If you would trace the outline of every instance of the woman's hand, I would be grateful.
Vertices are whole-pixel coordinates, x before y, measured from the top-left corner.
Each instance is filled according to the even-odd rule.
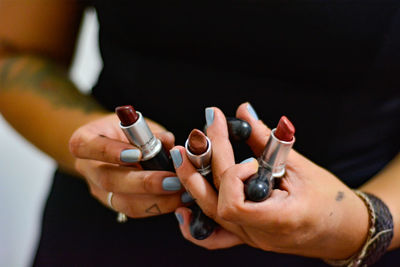
[[[318,166],[293,150],[289,153],[285,175],[281,181],[279,189],[274,189],[270,197],[262,202],[252,202],[245,199],[243,181],[256,172],[259,164],[253,158],[239,164],[235,164],[232,148],[228,138],[225,116],[218,108],[210,108],[205,111],[208,124],[207,133],[213,145],[212,171],[219,189],[218,195],[201,175],[197,173],[186,156],[184,148],[177,146],[171,152],[175,161],[181,155],[181,164],[175,164],[176,171],[183,184],[206,214],[217,222],[221,227],[208,238],[201,241],[193,239],[189,232],[190,210],[181,206],[176,211],[184,237],[194,243],[209,249],[215,249],[228,247],[243,243],[263,250],[329,259],[345,259],[358,252],[366,238],[368,229],[368,212],[363,202],[333,174]],[[261,154],[271,131],[259,120],[248,112],[249,103],[244,103],[237,109],[237,117],[248,121],[253,129],[248,143],[257,157]]]
[[[146,171],[142,170],[139,163],[141,156],[140,150],[130,144],[119,126],[119,120],[115,114],[111,114],[82,126],[74,132],[69,143],[71,153],[76,157],[75,168],[85,178],[89,186],[91,194],[108,207],[107,200],[108,192],[113,192],[112,205],[116,211],[124,213],[129,217],[147,217],[172,212],[181,205],[181,196],[182,190],[179,180],[174,173],[166,171]],[[168,150],[174,145],[174,136],[157,123],[147,120],[149,127],[162,142]]]

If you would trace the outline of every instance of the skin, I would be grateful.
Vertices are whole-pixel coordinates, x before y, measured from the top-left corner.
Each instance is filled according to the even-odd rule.
[[[183,161],[176,171],[183,185],[192,195],[204,212],[221,226],[208,238],[200,241],[192,238],[189,233],[190,209],[180,207],[175,211],[182,216],[184,222],[180,226],[183,237],[200,246],[210,249],[226,248],[240,244],[246,244],[263,250],[326,259],[346,259],[358,252],[366,240],[368,228],[368,212],[364,203],[354,192],[331,173],[312,162],[294,150],[289,153],[287,164],[287,171],[281,182],[280,188],[274,190],[270,198],[258,203],[245,200],[243,181],[256,172],[259,165],[255,159],[247,163],[235,164],[232,148],[228,138],[224,113],[219,108],[214,108],[214,121],[207,129],[207,134],[213,145],[212,169],[216,185],[219,185],[218,195],[199,173],[194,169],[181,146],[172,148],[180,151]],[[398,208],[400,201],[399,186],[400,164],[398,156],[388,167],[362,187],[361,189],[379,196],[388,206],[394,218],[394,236],[390,249],[399,247],[399,223]],[[246,102],[237,109],[237,117],[249,121],[253,130],[248,143],[257,157],[261,154],[271,130],[259,120],[254,119],[247,111]]]
[[[119,128],[117,116],[103,109],[91,96],[81,93],[69,79],[68,73],[75,49],[77,36],[84,8],[84,1],[62,0],[0,0],[0,111],[3,117],[23,136],[38,148],[53,158],[62,169],[85,179],[93,196],[106,206],[108,192],[114,192],[112,203],[115,210],[125,213],[130,217],[148,217],[171,212],[181,205],[180,198],[181,191],[163,191],[162,182],[165,177],[175,176],[175,173],[143,171],[138,164],[125,164],[120,159],[120,152],[125,149],[135,149],[128,142]],[[155,122],[147,120],[150,128],[163,142],[168,149],[174,145],[174,135]]]
[[[114,191],[113,204],[116,210],[123,212],[132,217],[145,217],[170,212],[179,206],[179,192],[166,192],[162,190],[161,180],[174,173],[142,171],[136,164],[128,166],[120,161],[120,153],[123,149],[132,148],[118,130],[116,116],[107,112],[90,97],[81,93],[68,78],[68,71],[75,47],[76,38],[84,6],[72,0],[1,0],[0,5],[0,111],[7,121],[24,137],[50,156],[65,170],[82,176],[87,182],[93,196],[106,205],[107,192]],[[182,214],[185,222],[180,228],[187,239],[201,246],[213,249],[228,247],[244,243],[266,250],[325,258],[346,258],[358,250],[365,239],[368,226],[366,209],[360,199],[333,175],[294,151],[290,155],[288,161],[288,172],[283,181],[281,189],[274,191],[271,198],[262,203],[256,204],[244,201],[242,180],[256,171],[257,165],[255,161],[244,164],[235,164],[232,151],[226,133],[223,114],[216,109],[216,118],[208,131],[214,145],[213,171],[220,189],[218,197],[188,162],[182,147],[175,147],[183,154],[183,164],[177,170],[184,184],[207,214],[224,227],[204,241],[193,240],[188,233],[189,210],[181,207],[176,211]],[[399,187],[400,160],[398,156],[387,168],[361,188],[375,194],[388,204],[394,218],[395,234],[391,245],[392,249],[399,246]],[[254,129],[248,143],[256,155],[260,155],[270,130],[259,121],[254,121],[242,105],[238,111],[237,117],[249,121]],[[154,122],[149,121],[150,127],[170,149],[173,144],[173,135]]]

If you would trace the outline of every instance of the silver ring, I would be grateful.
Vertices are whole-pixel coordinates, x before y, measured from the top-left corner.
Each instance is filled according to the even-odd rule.
[[[123,223],[127,221],[127,217],[124,213],[118,212],[117,219],[117,220],[119,223]],[[115,211],[114,206],[113,208],[112,202],[113,192],[109,192],[107,196],[107,202],[109,206],[109,207]]]
[[[114,210],[114,208],[112,204],[112,202],[113,192],[109,192],[107,196],[107,202],[110,208]]]

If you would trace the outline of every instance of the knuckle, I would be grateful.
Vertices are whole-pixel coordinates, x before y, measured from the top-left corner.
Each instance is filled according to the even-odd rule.
[[[109,142],[106,142],[101,145],[99,150],[98,153],[99,158],[108,162],[114,163],[118,163],[121,162],[120,157],[120,153],[114,153],[115,149],[113,149],[113,144]]]
[[[74,165],[75,170],[82,174],[83,174],[83,170],[82,161],[80,160],[75,160]]]
[[[143,176],[142,179],[143,190],[148,193],[152,193],[154,191],[155,185],[155,180],[153,175],[149,173]]]
[[[226,221],[230,221],[232,218],[232,213],[230,209],[230,208],[225,205],[219,205],[217,211],[218,217],[219,217]]]
[[[207,207],[203,207],[202,210],[205,215],[211,219],[215,221],[217,218],[217,212],[212,210],[211,209]]]
[[[177,208],[181,206],[180,201],[180,196],[177,194],[174,195],[165,197],[163,203],[163,205],[160,205],[160,212],[163,213],[167,213],[175,211]]]
[[[192,184],[192,179],[189,178],[192,176],[186,175],[178,175],[178,177],[183,186],[186,188],[190,187]]]
[[[111,163],[119,163],[121,162],[120,155],[121,154],[113,154],[115,153],[112,154],[108,157]]]
[[[216,188],[219,189],[220,187],[222,176],[220,175],[214,175],[213,182]]]
[[[82,146],[84,146],[85,142],[80,130],[79,129],[75,132],[74,132],[69,141],[69,150],[71,154],[75,156],[79,156]]]
[[[196,183],[197,178],[201,176],[201,174],[197,172],[189,175],[178,175],[179,179],[181,183],[184,187],[185,188],[189,191],[190,191],[197,186],[197,181]]]
[[[109,149],[109,144],[107,143],[103,143],[103,144],[99,146],[99,150],[97,151],[98,155],[98,158],[102,159],[106,159],[107,157],[107,152]]]
[[[137,212],[137,209],[133,207],[131,206],[133,205],[129,205],[125,206],[123,210],[124,210],[124,212],[128,217],[133,218],[140,218],[140,217]]]
[[[113,180],[109,178],[111,177],[109,176],[107,171],[103,170],[98,175],[98,181],[99,187],[100,187],[106,191],[111,192],[113,192],[114,185],[112,181]]]
[[[92,185],[89,184],[89,191],[91,195],[97,197],[97,192],[96,188]]]
[[[241,208],[236,204],[227,205],[221,204],[223,205],[218,205],[217,211],[218,217],[219,217],[226,221],[233,221],[237,218],[237,214],[240,214],[239,210],[240,212]]]

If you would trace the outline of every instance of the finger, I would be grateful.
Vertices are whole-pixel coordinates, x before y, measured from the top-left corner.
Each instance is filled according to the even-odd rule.
[[[251,104],[247,102],[241,104],[238,108],[236,112],[236,117],[242,119],[246,121],[251,125],[252,129],[251,135],[247,141],[247,143],[257,157],[261,155],[269,138],[271,131],[271,129],[262,122],[259,118]],[[292,149],[289,154],[287,160],[287,165],[292,165],[297,166],[296,163],[300,161],[301,163],[302,156],[298,153]]]
[[[166,131],[162,132],[154,133],[155,136],[162,142],[165,149],[169,151],[173,147],[175,142],[175,138],[174,134],[168,131]]]
[[[220,109],[213,107],[209,108],[206,108],[207,134],[211,141],[212,147],[212,170],[215,184],[217,188],[219,188],[220,178],[223,172],[227,169],[235,164],[234,153],[229,138],[226,119],[224,115]]]
[[[174,173],[165,171],[145,171],[131,167],[114,165],[97,161],[80,159],[76,161],[76,169],[85,177],[97,186],[108,192],[131,194],[155,194],[159,195],[166,194],[172,194],[182,190],[181,183]]]
[[[250,103],[246,102],[246,103],[241,104],[238,108],[236,112],[236,117],[242,119],[246,121],[251,125],[252,129],[251,135],[247,141],[247,143],[257,157],[261,155],[264,149],[268,139],[270,135],[271,130],[259,119],[254,109]]]
[[[109,192],[106,191],[98,187],[94,184],[88,181],[90,188],[91,194],[103,203],[104,205],[117,212],[121,212],[132,218],[139,218],[155,216],[170,213],[176,210],[180,206],[182,205],[179,192],[173,195],[165,196],[135,195],[129,194],[113,193],[111,199],[109,199]]]
[[[209,249],[219,249],[226,248],[238,245],[244,242],[238,237],[230,232],[229,232],[222,228],[216,229],[213,234],[212,234],[207,238],[203,240],[198,240],[192,237],[190,232],[189,225],[191,214],[190,209],[181,207],[176,210],[175,213],[178,221],[180,229],[184,238],[193,243],[199,246]]]
[[[176,172],[180,180],[183,185],[200,207],[206,215],[212,219],[215,219],[216,215],[217,205],[217,195],[214,189],[200,173],[195,169],[186,155],[185,149],[181,146],[176,146],[170,151]]]
[[[225,229],[236,234],[240,236],[244,236],[243,232],[239,226],[223,220],[217,216],[217,202],[218,196],[214,189],[207,181],[203,176],[201,176],[193,166],[187,156],[184,148],[180,146],[176,146],[170,151],[174,164],[176,172],[181,181],[183,185],[190,194],[199,206],[206,216],[212,219]]]
[[[236,165],[229,169],[225,172],[221,181],[221,186],[219,191],[218,208],[217,215],[226,221],[233,222],[240,225],[246,226],[259,227],[260,223],[264,225],[276,225],[282,221],[282,217],[285,213],[282,211],[285,201],[288,196],[288,192],[277,189],[273,190],[271,196],[266,200],[262,202],[252,202],[245,199],[244,188],[243,181],[247,179],[252,175],[258,171],[258,162],[253,158]]]
[[[90,159],[105,162],[124,165],[135,163],[140,161],[141,157],[141,153],[140,150],[128,143],[122,142],[121,141],[109,138],[103,135],[98,135],[89,131],[81,130],[77,130],[72,136],[69,142],[69,147],[70,151],[75,157],[83,159]]]
[[[235,165],[225,171],[222,177],[221,181],[221,185],[219,190],[218,201],[218,209],[217,207],[218,216],[227,221],[234,222],[240,221],[242,216],[248,215],[248,212],[245,208],[245,200],[244,185],[243,181],[247,179],[252,175],[257,172],[258,168],[258,163],[256,159],[250,158],[243,163]]]

